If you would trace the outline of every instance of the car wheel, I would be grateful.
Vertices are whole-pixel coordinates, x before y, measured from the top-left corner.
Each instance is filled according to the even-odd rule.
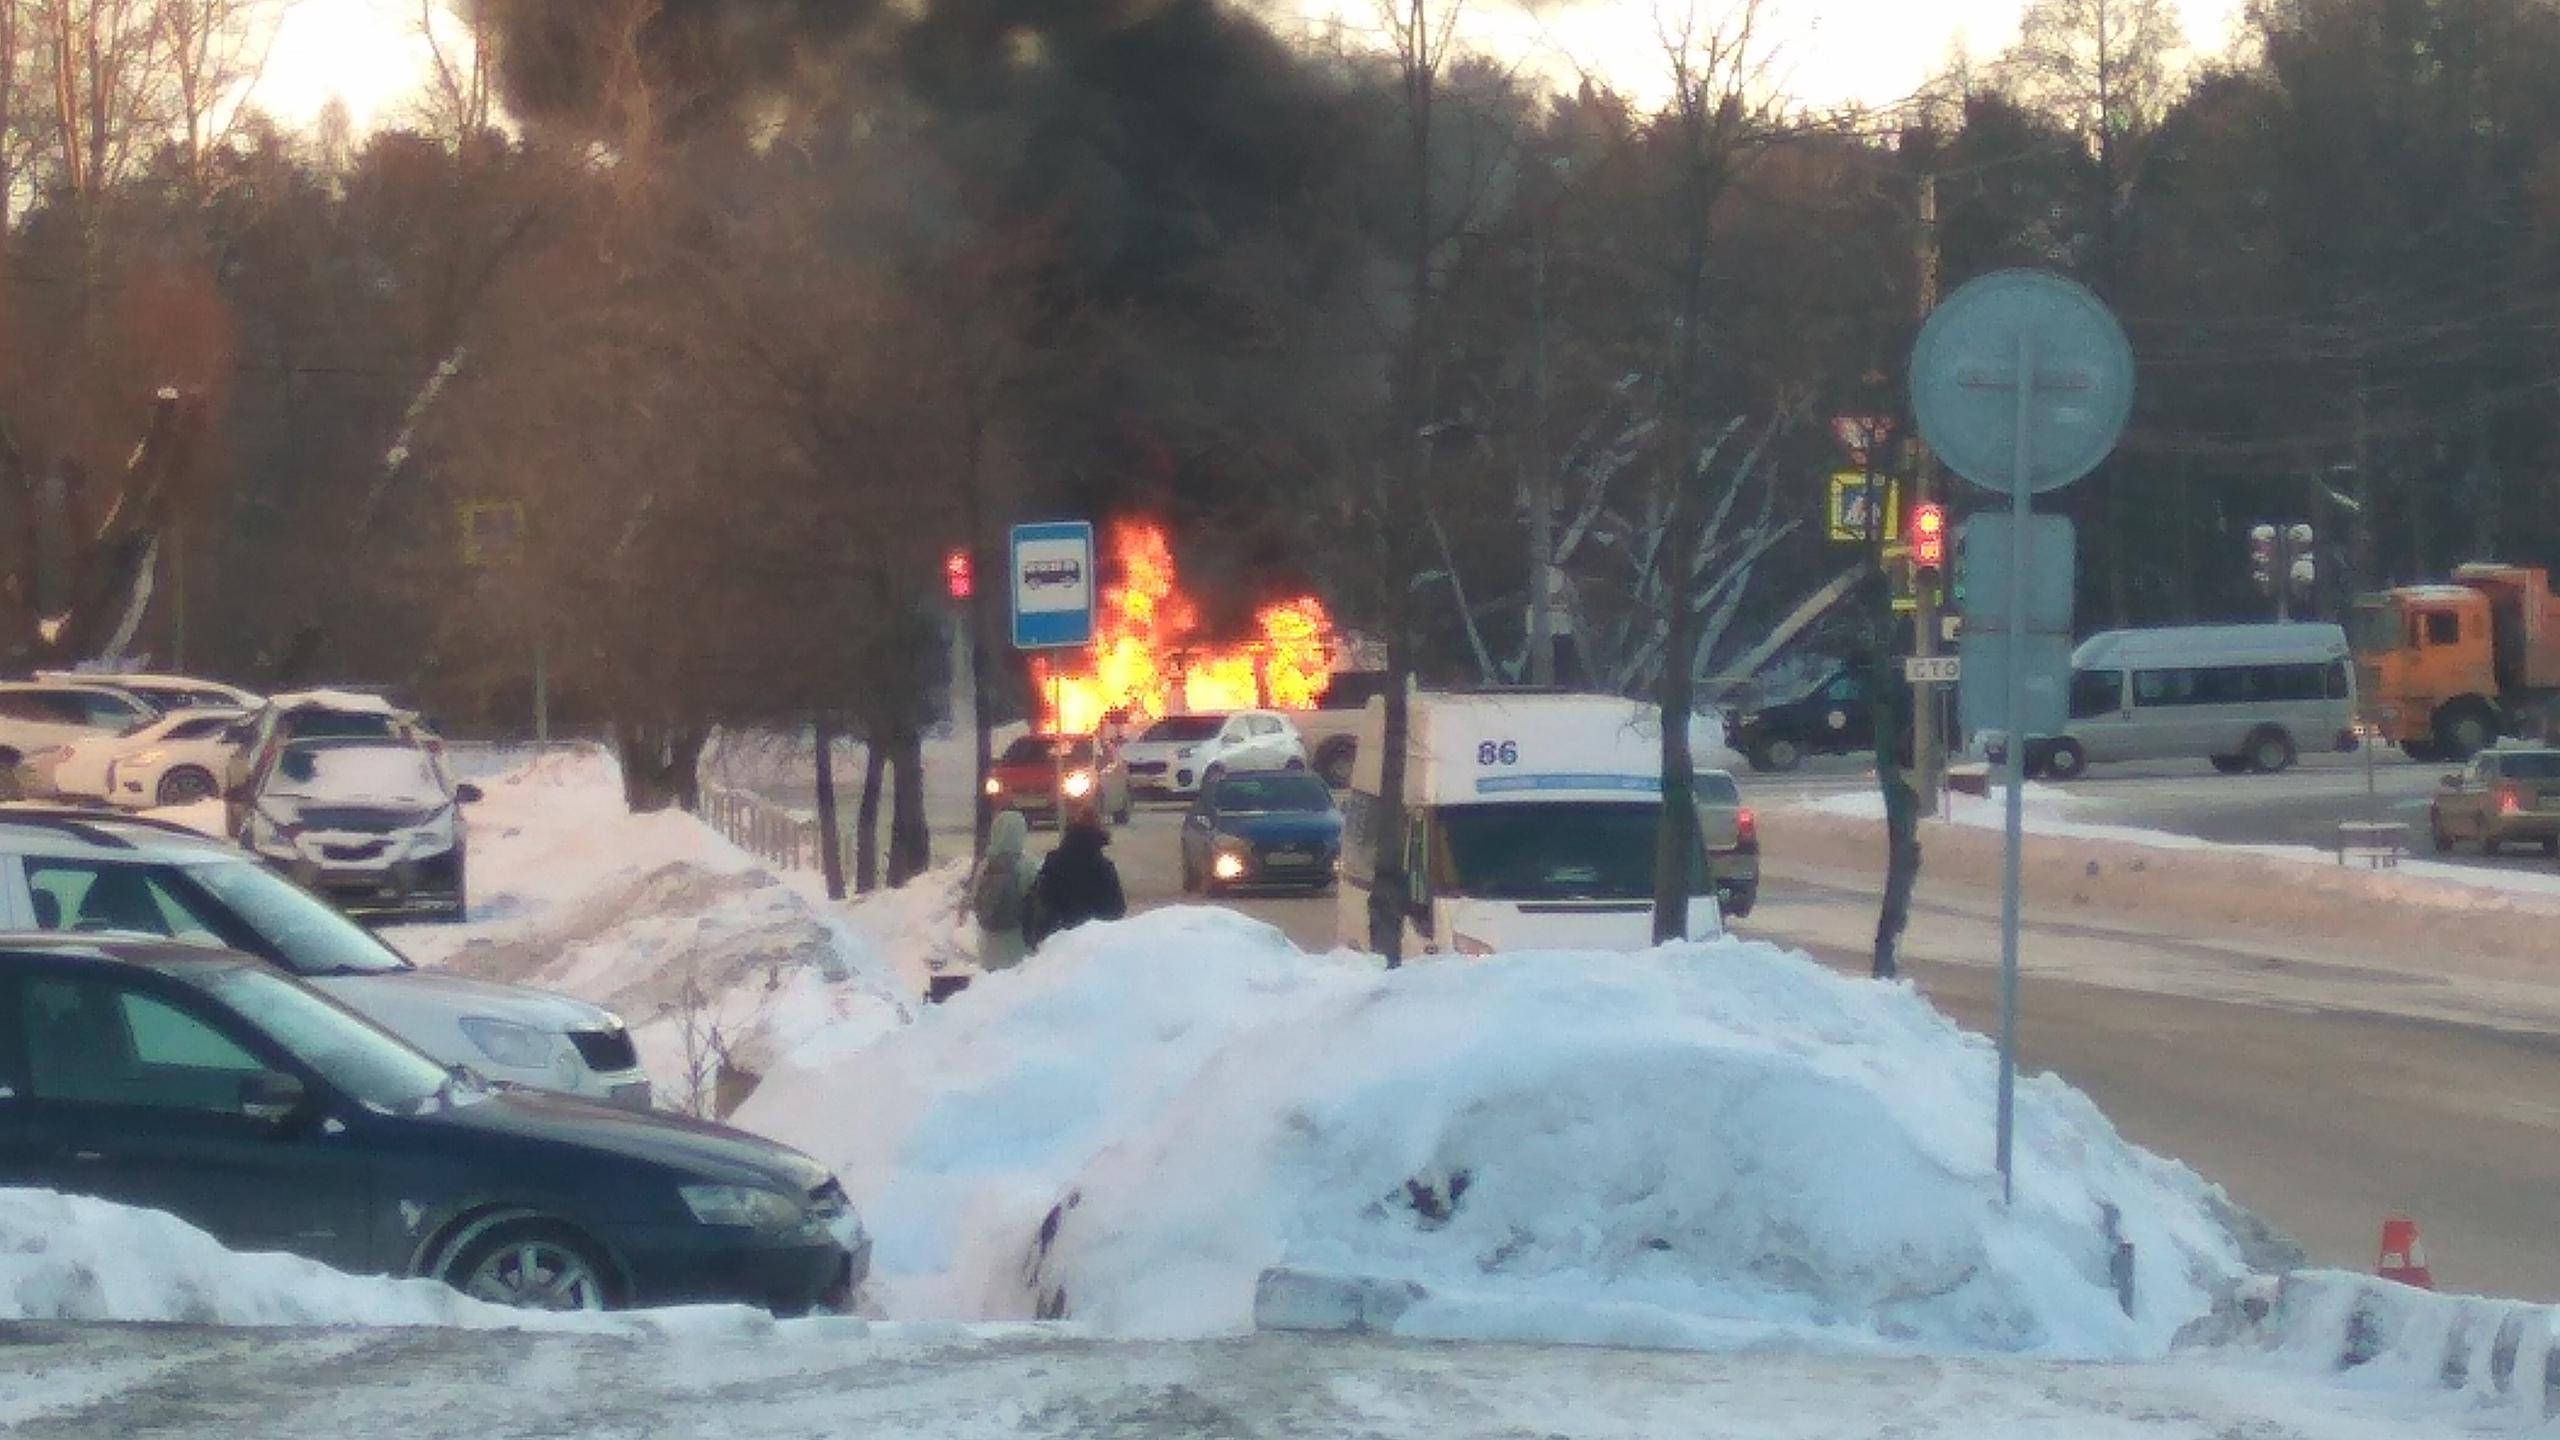
[[[604,1310],[616,1301],[609,1270],[593,1244],[564,1225],[531,1219],[501,1224],[465,1248],[446,1269],[445,1281],[469,1297],[510,1308],[553,1311]]]
[[[2249,760],[2243,756],[2214,756],[2209,758],[2213,768],[2218,774],[2233,775],[2244,773],[2249,769]]]
[[[2495,718],[2484,706],[2475,702],[2463,702],[2439,712],[2435,721],[2436,751],[2446,759],[2458,762],[2468,760],[2494,742],[2497,734]]]
[[[2282,730],[2266,729],[2252,736],[2246,751],[2252,771],[2262,774],[2276,774],[2288,769],[2294,764],[2297,754],[2295,745],[2290,736]]]
[[[212,798],[218,793],[218,786],[210,772],[196,766],[180,766],[166,773],[156,786],[156,804],[165,807],[186,805]]]
[[[1776,736],[1764,738],[1754,742],[1746,757],[1754,768],[1763,772],[1782,773],[1796,769],[1802,763],[1803,753],[1800,744],[1790,737]]]
[[[1756,904],[1756,890],[1739,892],[1730,903],[1726,903],[1721,907],[1723,915],[1732,919],[1747,919]]]
[[[2047,751],[2039,768],[2045,776],[2057,781],[2067,781],[2083,776],[2087,767],[2085,753],[2076,741],[2066,738],[2054,743]]]

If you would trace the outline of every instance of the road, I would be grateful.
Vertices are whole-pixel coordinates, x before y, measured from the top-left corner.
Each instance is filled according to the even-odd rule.
[[[2384,1215],[2418,1215],[2440,1284],[2526,1298],[2560,1301],[2560,1249],[2548,1205],[2560,1191],[2560,1035],[2407,1018],[2294,995],[2259,978],[2301,964],[2242,938],[2109,934],[2101,955],[2126,967],[2216,965],[2250,977],[2265,999],[2197,998],[2040,977],[2023,989],[2021,1060],[2030,1070],[2052,1069],[2094,1098],[2132,1140],[2187,1162],[2304,1246],[2316,1263],[2369,1270]],[[1866,973],[1876,891],[1864,877],[1799,872],[1774,853],[1759,908],[1737,932],[1796,946],[1848,974]],[[1979,905],[1937,904],[1924,892],[1906,947],[1907,974],[1932,1001],[1966,1027],[1985,1033],[1996,1025],[1996,936]],[[1112,847],[1134,905],[1180,904],[1175,813],[1143,811]],[[1304,948],[1330,948],[1336,931],[1332,899],[1249,895],[1228,903],[1281,928]],[[2028,927],[2029,946],[2092,946],[2091,928],[2048,918]],[[2335,784],[2317,773],[2238,782],[2255,789],[2299,781]],[[1764,804],[1799,781],[1753,782]]]

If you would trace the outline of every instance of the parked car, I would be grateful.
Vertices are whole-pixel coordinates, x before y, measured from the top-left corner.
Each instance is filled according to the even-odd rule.
[[[2430,804],[2430,831],[2435,850],[2445,853],[2464,840],[2476,842],[2485,856],[2511,843],[2538,844],[2546,854],[2560,855],[2560,749],[2514,747],[2480,751],[2463,770],[2445,774]]]
[[[234,685],[197,677],[146,673],[95,673],[53,671],[37,673],[36,680],[53,683],[105,686],[137,696],[165,713],[194,709],[254,710],[264,703],[262,697]]]
[[[225,748],[224,732],[242,711],[205,709],[169,712],[114,734],[97,734],[29,754],[20,764],[20,792],[29,797],[103,802],[115,799],[114,771],[121,760],[154,751],[195,756]],[[215,771],[192,761],[163,769],[157,774],[168,781],[167,790],[137,791],[136,806],[177,805],[217,795]]]
[[[114,753],[106,766],[104,797],[110,805],[136,810],[185,805],[220,797],[221,779],[240,743],[233,738],[241,711],[202,710],[177,712],[158,726],[140,733]]]
[[[1098,755],[1095,737],[1024,736],[1016,739],[992,764],[985,793],[995,805],[1020,811],[1032,822],[1057,820],[1062,797],[1066,805],[1091,807],[1115,823],[1127,824],[1132,810],[1130,775],[1123,759],[1106,749]],[[1067,747],[1063,760],[1057,751],[1062,742]]]
[[[293,1252],[349,1272],[431,1277],[490,1303],[551,1311],[698,1302],[747,1302],[787,1315],[844,1303],[867,1271],[869,1243],[840,1185],[813,1159],[725,1126],[483,1086],[469,1071],[449,1068],[317,992],[247,957],[199,944],[59,936],[0,938],[0,1075],[13,1097],[0,1139],[0,1183],[58,1190],[169,1212],[237,1250]]]
[[[445,1065],[467,1065],[504,1082],[646,1110],[652,1094],[625,1025],[609,1010],[553,992],[419,969],[364,926],[235,848],[177,825],[115,813],[20,805],[0,807],[0,932],[116,933],[219,944],[290,973],[390,1030]]]
[[[0,774],[10,795],[24,795],[31,778],[23,773],[23,763],[29,756],[88,739],[119,734],[158,717],[156,709],[137,697],[106,686],[44,682],[0,682]]]
[[[1343,820],[1330,788],[1315,775],[1299,771],[1227,775],[1204,787],[1188,814],[1180,837],[1182,882],[1186,893],[1217,893],[1234,886],[1269,885],[1328,890],[1338,879]]]
[[[285,744],[251,789],[241,839],[260,858],[352,911],[374,915],[414,915],[459,922],[467,913],[467,828],[461,810],[481,797],[477,786],[453,783],[431,752],[412,742],[355,738],[295,739]]]
[[[1121,748],[1134,787],[1142,793],[1173,797],[1192,796],[1206,783],[1231,772],[1306,768],[1309,760],[1301,737],[1286,716],[1270,710],[1246,710],[1234,712],[1175,715],[1158,720],[1139,737]]]
[[[1756,904],[1760,867],[1760,849],[1755,813],[1744,803],[1737,780],[1729,771],[1712,769],[1696,771],[1693,784],[1697,810],[1719,908],[1728,920],[1747,917]]]

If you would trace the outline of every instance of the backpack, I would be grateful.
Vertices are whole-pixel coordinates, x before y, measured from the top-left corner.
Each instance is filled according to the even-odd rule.
[[[988,931],[1013,931],[1025,928],[1026,918],[1017,862],[1008,859],[1005,864],[991,862],[981,869],[972,899],[973,911],[982,929]]]

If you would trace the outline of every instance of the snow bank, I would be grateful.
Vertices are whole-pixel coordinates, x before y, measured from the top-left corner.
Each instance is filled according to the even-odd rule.
[[[201,1231],[165,1214],[38,1190],[0,1189],[0,1320],[147,1321],[257,1326],[380,1325],[500,1326],[518,1322],[518,1314],[471,1300],[437,1282],[353,1277],[296,1256],[236,1254]]]
[[[559,990],[614,1009],[630,1023],[644,1063],[665,1101],[702,1109],[717,1070],[755,1073],[817,1031],[849,1044],[881,1034],[909,1018],[911,992],[871,938],[789,877],[781,878],[683,812],[632,815],[625,807],[613,761],[600,749],[549,753],[483,782],[486,798],[471,811],[473,917],[468,925],[399,927],[389,937],[413,958],[457,973]],[[885,925],[903,932],[917,922],[901,909]]]
[[[873,1281],[891,1314],[984,1315],[1059,1310],[1115,1333],[1176,1338],[1250,1329],[1258,1278],[1275,1267],[1411,1288],[1420,1297],[1384,1327],[1404,1335],[1711,1345],[1774,1331],[1868,1343],[2079,1356],[2156,1355],[2245,1268],[2226,1204],[2196,1175],[2127,1145],[2087,1100],[2050,1076],[2021,1085],[2018,1201],[2004,1212],[1991,1168],[1994,1056],[1907,989],[1847,980],[1773,947],[1735,942],[1634,956],[1528,955],[1385,972],[1351,956],[1307,957],[1269,929],[1220,911],[1174,910],[1077,932],[868,1049],[782,1067],[737,1118],[837,1166],[878,1242]],[[2122,1313],[2110,1274],[2109,1209],[2136,1250],[2134,1314]]]

